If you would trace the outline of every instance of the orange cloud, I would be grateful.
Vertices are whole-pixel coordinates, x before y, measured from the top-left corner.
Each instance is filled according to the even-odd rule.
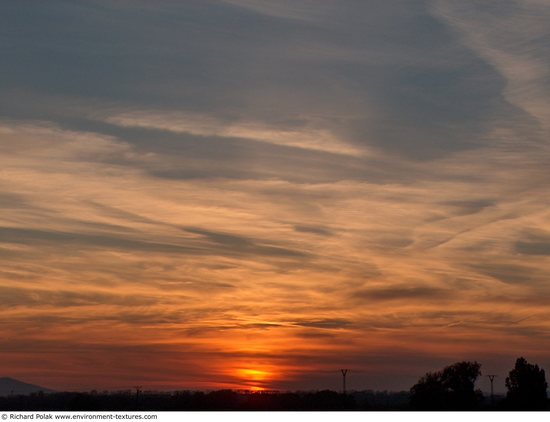
[[[357,388],[399,388],[435,363],[465,358],[494,359],[525,353],[547,359],[549,318],[545,298],[550,293],[546,284],[549,222],[542,186],[531,181],[532,167],[515,166],[513,178],[500,168],[502,161],[518,159],[518,153],[508,156],[486,151],[495,161],[469,152],[413,167],[425,176],[416,183],[380,184],[349,179],[315,184],[281,180],[169,179],[152,176],[145,168],[153,158],[116,138],[64,130],[47,124],[2,125],[1,181],[4,185],[0,256],[5,257],[0,276],[3,306],[0,311],[3,358],[12,374],[55,388],[127,388],[137,383],[155,388],[238,388],[257,389],[331,387],[340,366],[352,367]],[[381,373],[402,373],[402,384],[386,385]],[[145,167],[120,164],[125,160],[142,163]],[[525,160],[535,159],[526,152]]]

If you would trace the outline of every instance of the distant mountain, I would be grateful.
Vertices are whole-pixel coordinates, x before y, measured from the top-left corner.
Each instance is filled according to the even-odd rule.
[[[53,392],[54,391],[43,387],[31,384],[26,383],[12,378],[6,377],[0,377],[0,396],[7,396],[12,394],[19,395],[27,395],[41,391],[45,393]]]

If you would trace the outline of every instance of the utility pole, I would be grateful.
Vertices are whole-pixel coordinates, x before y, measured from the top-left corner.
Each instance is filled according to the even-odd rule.
[[[136,393],[135,399],[135,403],[136,409],[138,408],[139,404],[139,397],[142,390],[142,386],[134,386]]]
[[[493,383],[496,376],[497,378],[497,375],[493,374],[488,374],[487,377],[489,378],[491,386],[491,404],[494,408],[494,392]]]
[[[346,376],[348,372],[348,369],[342,369],[339,371],[341,371],[343,378],[343,393],[345,396],[346,392]]]

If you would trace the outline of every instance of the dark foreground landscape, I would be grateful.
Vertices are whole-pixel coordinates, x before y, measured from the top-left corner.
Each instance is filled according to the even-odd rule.
[[[182,391],[166,393],[158,392],[144,392],[137,395],[135,391],[111,393],[62,393],[46,394],[36,393],[29,396],[6,397],[0,398],[0,410],[21,411],[152,411],[232,410],[236,411],[257,410],[380,410],[408,410],[408,393],[385,393],[363,392],[345,395],[331,391],[286,393],[274,392],[243,392],[228,390],[220,390],[212,392],[202,392]]]
[[[528,363],[524,358],[518,358],[505,383],[508,391],[505,396],[491,393],[485,394],[474,386],[481,374],[481,363],[468,361],[458,362],[439,371],[426,373],[409,391],[396,392],[354,391],[346,394],[328,390],[312,392],[246,391],[222,390],[208,392],[192,391],[157,392],[153,391],[142,391],[140,386],[130,390],[115,392],[55,392],[8,378],[0,378],[0,411],[290,411],[296,410],[313,411],[396,411],[425,410],[454,411],[550,410],[550,403],[547,396],[547,384],[544,370],[537,365]],[[493,381],[496,375],[487,375]]]
[[[419,406],[414,403],[409,392],[385,392],[365,391],[343,394],[328,390],[316,392],[250,392],[226,390],[209,392],[180,391],[174,392],[141,392],[137,395],[135,391],[78,393],[74,392],[54,393],[34,393],[27,395],[0,397],[0,411],[302,411],[403,411],[426,410],[477,410],[481,411],[524,410],[550,410],[548,402],[544,408],[540,406],[536,409],[514,406],[503,396],[495,396],[492,401],[489,395],[481,397],[474,407],[469,406],[464,408],[455,404],[437,402],[434,397],[433,405]]]

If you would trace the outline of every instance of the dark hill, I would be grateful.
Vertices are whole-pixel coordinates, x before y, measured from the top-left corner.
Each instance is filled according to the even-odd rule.
[[[12,378],[6,377],[0,377],[0,396],[19,395],[28,395],[39,392],[50,393],[54,391],[40,386],[39,386],[23,382]]]

